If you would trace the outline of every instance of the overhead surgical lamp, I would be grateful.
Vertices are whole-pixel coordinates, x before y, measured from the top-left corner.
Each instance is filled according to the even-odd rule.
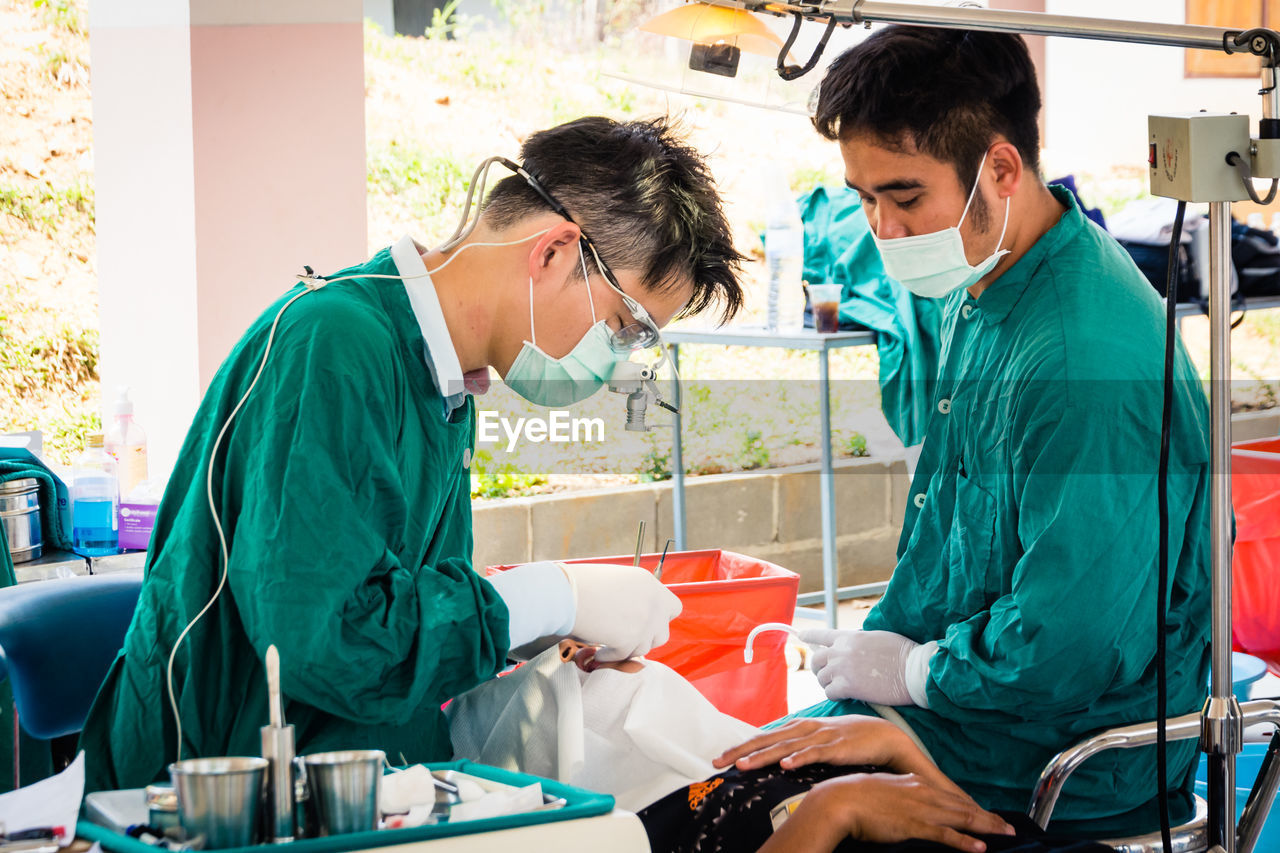
[[[774,17],[749,11],[743,3],[717,3],[684,2],[648,20],[622,37],[623,43],[605,55],[601,71],[602,75],[660,90],[806,115],[813,81],[792,84],[775,72],[780,56],[787,67],[796,67],[790,51],[795,42],[795,33],[787,40],[787,30],[774,23]]]
[[[784,49],[783,42],[760,18],[744,9],[709,5],[693,2],[670,10],[650,19],[640,26],[640,30],[692,42],[689,69],[729,77],[737,76],[742,51],[772,59]]]

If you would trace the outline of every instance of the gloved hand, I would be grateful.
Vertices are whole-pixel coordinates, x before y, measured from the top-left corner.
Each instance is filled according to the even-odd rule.
[[[810,629],[800,632],[799,639],[815,648],[811,665],[829,700],[854,699],[884,705],[918,705],[928,707],[924,689],[928,676],[928,664],[937,647],[937,642],[919,644],[904,636],[889,631]]]
[[[680,600],[648,571],[638,567],[612,564],[560,563],[574,591],[576,613],[571,634],[582,642],[603,646],[594,657],[603,662],[623,660],[642,655],[665,643],[669,636],[669,623],[683,610]]]

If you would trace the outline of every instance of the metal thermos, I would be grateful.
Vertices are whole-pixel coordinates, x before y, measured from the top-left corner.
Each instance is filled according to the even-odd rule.
[[[268,692],[269,724],[260,728],[262,755],[269,763],[267,785],[266,834],[275,843],[293,842],[295,835],[295,782],[294,778],[295,728],[284,723],[283,700],[280,685],[280,662],[277,647],[273,644],[267,648],[264,663]]]
[[[267,784],[266,837],[276,843],[285,843],[295,840],[294,764],[295,744],[295,730],[293,725],[276,727],[268,725],[261,728],[262,755],[270,762]]]
[[[42,554],[42,534],[39,498],[39,482],[34,478],[23,478],[0,483],[0,521],[3,525],[11,558],[14,563],[21,563],[40,558]]]

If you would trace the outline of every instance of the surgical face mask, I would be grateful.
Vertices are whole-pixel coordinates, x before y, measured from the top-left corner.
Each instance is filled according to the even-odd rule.
[[[597,320],[584,258],[579,246],[584,281],[594,323],[569,353],[561,358],[551,357],[537,346],[533,312],[533,280],[529,278],[531,340],[527,340],[504,377],[504,382],[518,394],[536,405],[555,408],[575,404],[591,396],[607,383],[617,362],[623,360],[612,347],[612,333],[605,320]]]
[[[958,289],[969,287],[989,273],[1009,250],[1000,250],[1007,228],[1011,199],[1006,199],[1005,218],[995,252],[976,265],[969,265],[960,230],[977,190],[985,158],[985,152],[959,223],[955,226],[932,233],[882,240],[872,230],[872,237],[880,253],[887,274],[900,282],[911,292],[922,297],[941,298]]]

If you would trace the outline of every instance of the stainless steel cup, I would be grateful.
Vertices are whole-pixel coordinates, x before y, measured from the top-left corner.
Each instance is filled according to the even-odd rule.
[[[39,499],[39,482],[34,478],[23,478],[0,483],[0,523],[4,526],[12,562],[19,563],[37,559],[42,556],[42,532]]]
[[[345,750],[307,755],[300,758],[305,768],[308,807],[313,814],[319,835],[332,835],[377,830],[379,821],[379,798],[385,754],[379,750]]]
[[[247,846],[256,843],[265,782],[269,761],[259,757],[190,758],[169,765],[170,776],[177,796],[179,819],[189,841],[203,835],[205,849],[229,848]]]

